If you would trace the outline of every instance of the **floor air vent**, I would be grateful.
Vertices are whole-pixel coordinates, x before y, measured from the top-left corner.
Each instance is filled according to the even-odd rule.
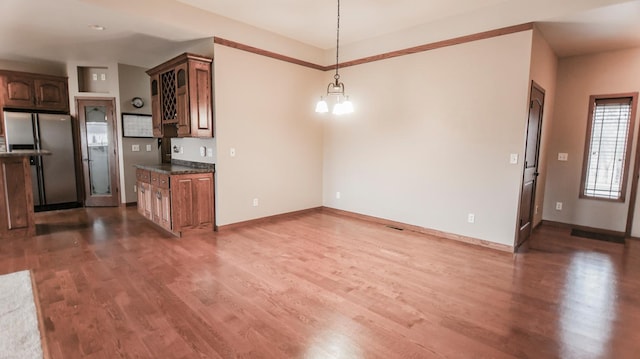
[[[391,225],[386,225],[387,228],[388,226],[388,228],[400,231],[402,231],[405,229],[403,228]]]
[[[589,231],[582,230],[574,228],[571,231],[571,236],[593,239],[598,240],[609,242],[625,244],[625,240],[624,236],[620,236]]]

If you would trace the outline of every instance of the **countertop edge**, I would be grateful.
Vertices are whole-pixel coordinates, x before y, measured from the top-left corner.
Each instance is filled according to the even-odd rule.
[[[151,171],[159,173],[171,175],[188,174],[213,173],[215,172],[215,168],[197,168],[171,164],[155,165],[135,164],[134,166],[139,169]]]
[[[13,150],[15,151],[0,152],[0,158],[17,157],[43,156],[52,155],[51,151],[45,150]]]

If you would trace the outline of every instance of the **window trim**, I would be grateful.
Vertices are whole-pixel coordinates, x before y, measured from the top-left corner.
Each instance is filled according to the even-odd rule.
[[[630,163],[633,159],[632,157],[633,137],[635,130],[636,111],[638,96],[638,92],[626,93],[599,95],[591,95],[589,98],[589,107],[587,119],[587,127],[583,155],[582,173],[580,185],[579,199],[588,199],[609,202],[623,203],[626,201],[627,183],[629,179],[629,171]],[[593,113],[595,109],[596,100],[602,100],[623,99],[625,98],[631,99],[631,113],[625,153],[625,160],[623,172],[620,197],[616,199],[612,198],[604,198],[593,196],[584,195],[589,157],[589,152],[591,140],[591,136],[593,121]]]

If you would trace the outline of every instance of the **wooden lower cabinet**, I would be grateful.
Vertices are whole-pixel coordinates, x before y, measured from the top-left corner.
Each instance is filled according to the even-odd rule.
[[[154,188],[152,192],[152,206],[153,220],[155,223],[168,230],[172,230],[171,212],[171,200],[170,193],[169,189],[158,188]]]
[[[172,192],[172,201],[174,212],[173,226],[181,229],[189,229],[208,228],[213,226],[213,174],[205,174],[176,176],[172,176],[171,184]]]
[[[26,236],[31,236],[35,234],[34,204],[31,183],[31,172],[28,155],[19,157],[0,157],[0,238],[14,238]]]
[[[152,192],[151,187],[149,183],[141,182],[139,181],[137,185],[138,203],[137,201],[138,208],[138,212],[145,217],[152,220],[152,207],[151,209],[152,203],[151,198]]]
[[[213,173],[185,174],[168,175],[148,170],[137,169],[138,186],[138,212],[161,227],[178,236],[185,231],[200,229],[207,229],[211,230],[215,229],[214,194]]]

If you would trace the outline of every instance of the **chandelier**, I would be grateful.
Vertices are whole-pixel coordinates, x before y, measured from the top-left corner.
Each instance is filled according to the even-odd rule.
[[[354,112],[353,105],[349,99],[349,97],[345,95],[345,89],[344,84],[340,82],[339,67],[339,53],[340,7],[340,0],[337,0],[337,20],[336,43],[336,60],[334,81],[329,83],[327,87],[326,94],[327,98],[335,97],[335,103],[332,112],[333,114],[338,115],[346,114]],[[324,113],[328,112],[328,105],[326,100],[321,96],[320,101],[317,103],[315,111],[319,113]]]

